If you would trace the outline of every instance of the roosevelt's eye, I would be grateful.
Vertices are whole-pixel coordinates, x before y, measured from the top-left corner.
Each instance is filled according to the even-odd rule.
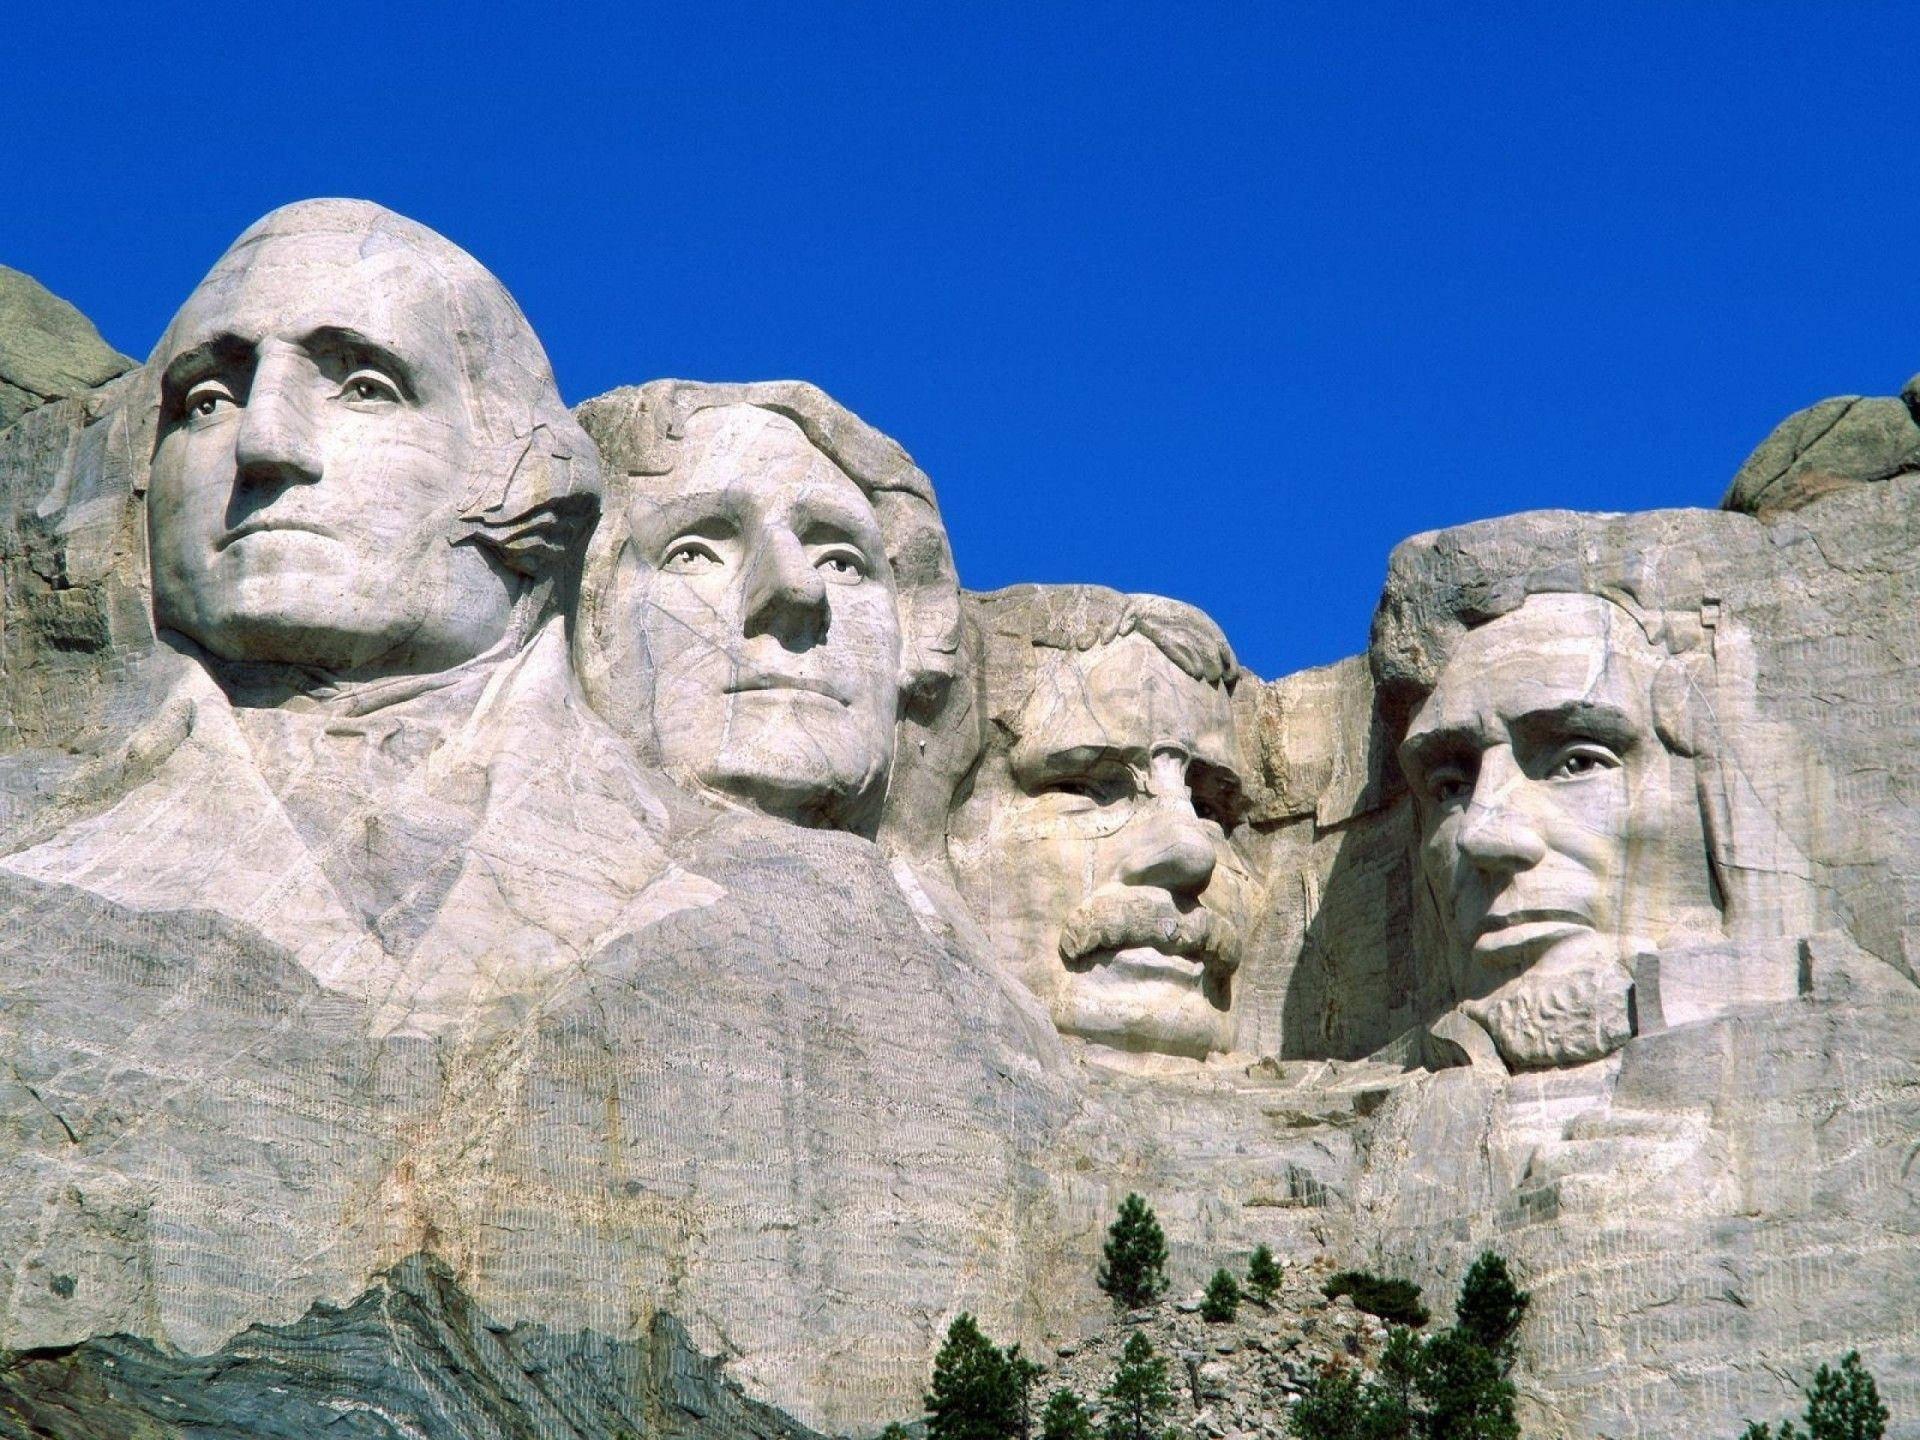
[[[1547,772],[1550,779],[1580,779],[1607,770],[1617,768],[1620,763],[1619,757],[1611,750],[1596,742],[1584,742],[1564,748],[1556,755]]]
[[[396,403],[401,399],[399,387],[392,379],[375,369],[363,368],[353,371],[343,383],[339,394],[342,399],[363,404]]]
[[[829,580],[845,584],[853,584],[865,579],[868,573],[868,567],[863,557],[853,550],[841,546],[823,552],[816,557],[815,564]]]
[[[1051,778],[1039,787],[1041,793],[1061,796],[1096,806],[1111,805],[1129,797],[1134,789],[1130,773],[1102,772],[1068,774]]]
[[[713,548],[704,542],[696,539],[680,539],[669,545],[663,555],[661,569],[670,573],[683,574],[701,574],[718,567],[722,562]]]
[[[189,420],[207,420],[224,408],[237,406],[238,402],[229,386],[217,380],[202,380],[191,387],[183,401],[183,413]]]

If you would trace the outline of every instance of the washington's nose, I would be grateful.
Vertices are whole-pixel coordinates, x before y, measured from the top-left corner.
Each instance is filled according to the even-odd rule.
[[[830,613],[824,581],[795,535],[782,529],[766,534],[754,548],[744,579],[744,626],[746,635],[772,634],[786,649],[803,650],[823,642],[828,632]]]
[[[243,485],[278,488],[320,480],[322,462],[311,405],[312,386],[306,382],[304,358],[269,353],[262,356],[248,393],[236,440],[235,465]]]
[[[1216,861],[1212,840],[1187,801],[1161,800],[1154,803],[1151,814],[1139,822],[1139,833],[1121,865],[1121,877],[1126,883],[1163,888],[1177,895],[1197,897],[1210,883]]]
[[[1513,873],[1536,866],[1546,855],[1546,845],[1524,803],[1529,780],[1503,749],[1497,748],[1485,753],[1457,840],[1462,855],[1477,868],[1489,873]]]

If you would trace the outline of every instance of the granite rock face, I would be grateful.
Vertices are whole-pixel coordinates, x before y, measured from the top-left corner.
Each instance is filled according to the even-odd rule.
[[[960,1310],[1045,1361],[1098,1351],[1110,1308],[1093,1282],[1104,1228],[1129,1190],[1152,1200],[1182,1290],[1265,1244],[1296,1267],[1368,1265],[1449,1295],[1480,1248],[1500,1249],[1534,1295],[1518,1375],[1531,1436],[1735,1435],[1746,1417],[1782,1413],[1816,1365],[1861,1349],[1905,1437],[1920,1435],[1920,751],[1920,437],[1906,399],[1829,401],[1787,421],[1739,472],[1723,511],[1519,515],[1414,537],[1395,549],[1365,655],[1264,682],[1191,606],[1082,584],[964,592],[930,480],[899,445],[808,384],[652,381],[566,408],[529,322],[491,274],[446,239],[362,201],[310,201],[275,212],[235,241],[137,370],[47,360],[46,319],[0,325],[0,356],[39,355],[32,408],[0,420],[0,1341],[0,1435],[259,1435],[562,1436],[867,1434],[915,1414],[941,1334]],[[1181,1421],[1201,1437],[1278,1412],[1199,1392]]]
[[[133,368],[135,362],[107,347],[90,321],[70,304],[51,293],[30,276],[0,264],[0,429],[46,402],[87,391]]]

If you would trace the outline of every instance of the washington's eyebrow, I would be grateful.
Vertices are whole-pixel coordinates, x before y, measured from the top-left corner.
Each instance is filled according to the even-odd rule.
[[[1628,714],[1616,706],[1583,700],[1573,700],[1559,705],[1531,711],[1512,717],[1508,724],[1516,734],[1534,744],[1574,738],[1593,740],[1618,750],[1630,749],[1640,737]]]
[[[163,389],[174,391],[210,373],[244,364],[251,359],[254,347],[251,342],[235,334],[224,332],[208,338],[176,355],[162,371]]]
[[[323,325],[306,332],[300,339],[299,344],[311,354],[334,354],[355,363],[368,364],[383,371],[399,382],[410,399],[414,397],[414,367],[401,355],[388,345],[347,326]]]

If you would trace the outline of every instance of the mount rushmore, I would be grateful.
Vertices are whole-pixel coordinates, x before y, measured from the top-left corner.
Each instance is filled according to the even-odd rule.
[[[1529,1435],[1719,1435],[1789,1407],[1815,1364],[1858,1347],[1908,1437],[1920,1431],[1920,407],[1914,398],[1828,400],[1785,421],[1737,473],[1721,510],[1522,514],[1412,537],[1395,548],[1364,655],[1267,682],[1244,670],[1215,622],[1182,602],[1079,584],[964,591],[931,482],[898,444],[807,383],[650,381],[567,407],[529,322],[495,278],[452,242],[371,203],[320,199],[278,209],[234,241],[139,366],[112,356],[76,313],[13,276],[0,347],[0,1350],[42,1358],[111,1338],[184,1363],[390,1283],[432,1311],[539,1329],[563,1399],[674,1333],[681,1374],[723,1374],[782,1423],[864,1435],[913,1414],[946,1323],[963,1309],[1041,1358],[1102,1322],[1098,1245],[1122,1195],[1152,1198],[1184,1284],[1256,1246],[1408,1276],[1442,1294],[1491,1246],[1533,1292],[1518,1377]],[[333,1409],[400,1404],[362,1369]]]

